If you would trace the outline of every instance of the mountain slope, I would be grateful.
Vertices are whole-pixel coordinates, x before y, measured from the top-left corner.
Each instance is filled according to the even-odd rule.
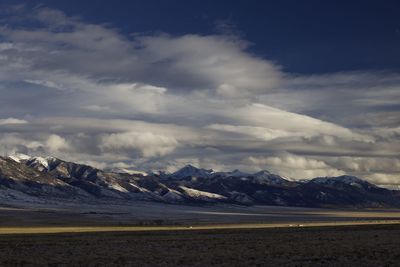
[[[141,200],[171,203],[227,203],[247,205],[261,204],[266,205],[276,205],[322,207],[400,207],[400,195],[398,191],[393,191],[378,187],[359,178],[350,176],[328,177],[320,177],[304,182],[298,182],[285,179],[278,175],[263,171],[255,173],[244,173],[237,170],[230,172],[215,172],[211,170],[201,169],[188,165],[170,175],[161,172],[148,174],[105,171],[86,165],[65,161],[52,157],[31,157],[23,155],[6,158],[0,158],[0,199],[11,199],[27,201],[61,199],[68,200],[93,201],[102,200],[117,200],[132,201]]]
[[[51,175],[45,174],[20,162],[7,158],[0,157],[0,183],[1,195],[2,197],[17,198],[43,197],[68,198],[84,198],[88,196],[86,192],[68,184]]]

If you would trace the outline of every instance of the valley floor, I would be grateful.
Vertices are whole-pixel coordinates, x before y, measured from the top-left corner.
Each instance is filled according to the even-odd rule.
[[[280,224],[287,225],[291,224],[320,223],[366,222],[383,221],[390,222],[400,220],[400,210],[392,209],[388,210],[376,209],[372,210],[326,209],[272,206],[254,206],[248,207],[223,204],[204,206],[175,205],[149,202],[138,202],[81,204],[69,202],[65,203],[58,202],[48,203],[7,203],[0,204],[0,228],[15,227],[39,227],[108,226],[177,226],[225,224]]]
[[[247,229],[214,229],[183,231],[102,232],[92,233],[35,234],[0,235],[0,266],[146,266],[397,266],[400,261],[400,250],[399,245],[400,225],[364,225],[357,226]]]
[[[400,261],[400,210],[375,210],[320,209],[291,207],[265,206],[247,207],[221,204],[205,206],[172,205],[150,202],[127,202],[82,204],[78,203],[55,202],[29,203],[24,202],[2,203],[0,207],[0,266],[254,266],[396,266]]]

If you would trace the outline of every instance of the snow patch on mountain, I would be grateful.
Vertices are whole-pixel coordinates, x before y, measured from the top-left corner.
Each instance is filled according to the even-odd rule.
[[[129,183],[129,185],[136,189],[138,192],[147,193],[151,192],[150,191],[137,185],[133,183]]]
[[[226,197],[218,194],[212,193],[207,192],[194,189],[183,186],[179,186],[179,187],[183,192],[183,193],[192,198],[202,200],[222,200],[227,199]]]
[[[126,193],[129,192],[129,191],[117,183],[110,183],[108,184],[109,188],[122,192]]]
[[[117,167],[117,168],[106,169],[106,171],[116,173],[123,173],[133,175],[137,175],[148,176],[148,174],[146,172],[124,168]]]
[[[19,163],[23,161],[29,160],[31,157],[28,155],[20,153],[16,153],[16,154],[9,156],[9,158]]]

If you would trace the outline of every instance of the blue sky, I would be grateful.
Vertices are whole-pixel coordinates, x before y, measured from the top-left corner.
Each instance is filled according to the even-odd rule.
[[[227,170],[239,168],[245,171],[269,170],[294,179],[347,174],[356,175],[382,185],[398,185],[400,166],[400,100],[399,7],[395,1],[268,1],[239,2],[183,1],[49,1],[33,2],[1,1],[0,18],[0,150],[7,154],[24,153],[35,155],[52,155],[101,167],[121,167],[139,170],[161,170],[172,171],[189,163],[200,167]]]

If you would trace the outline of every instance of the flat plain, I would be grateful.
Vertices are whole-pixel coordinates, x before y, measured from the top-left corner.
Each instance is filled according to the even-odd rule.
[[[163,266],[399,266],[400,260],[399,238],[400,234],[400,225],[363,225],[356,226],[247,229],[214,229],[186,231],[153,231],[78,233],[0,235],[0,266]]]
[[[65,203],[61,202],[47,203],[42,204],[38,203],[13,203],[0,205],[0,228],[11,227],[28,227],[89,226],[158,226],[162,225],[173,226],[207,225],[214,224],[291,224],[314,223],[366,222],[381,221],[400,221],[400,210],[394,209],[332,209],[272,206],[260,206],[216,205],[199,206],[166,204],[150,202],[133,202],[84,204],[71,202]]]
[[[400,212],[396,210],[319,209],[294,207],[256,206],[249,207],[226,205],[195,206],[169,205],[157,203],[136,202],[138,203],[125,203],[86,205],[75,203],[53,203],[22,205],[4,205],[0,207],[0,266],[253,266],[400,266]]]

